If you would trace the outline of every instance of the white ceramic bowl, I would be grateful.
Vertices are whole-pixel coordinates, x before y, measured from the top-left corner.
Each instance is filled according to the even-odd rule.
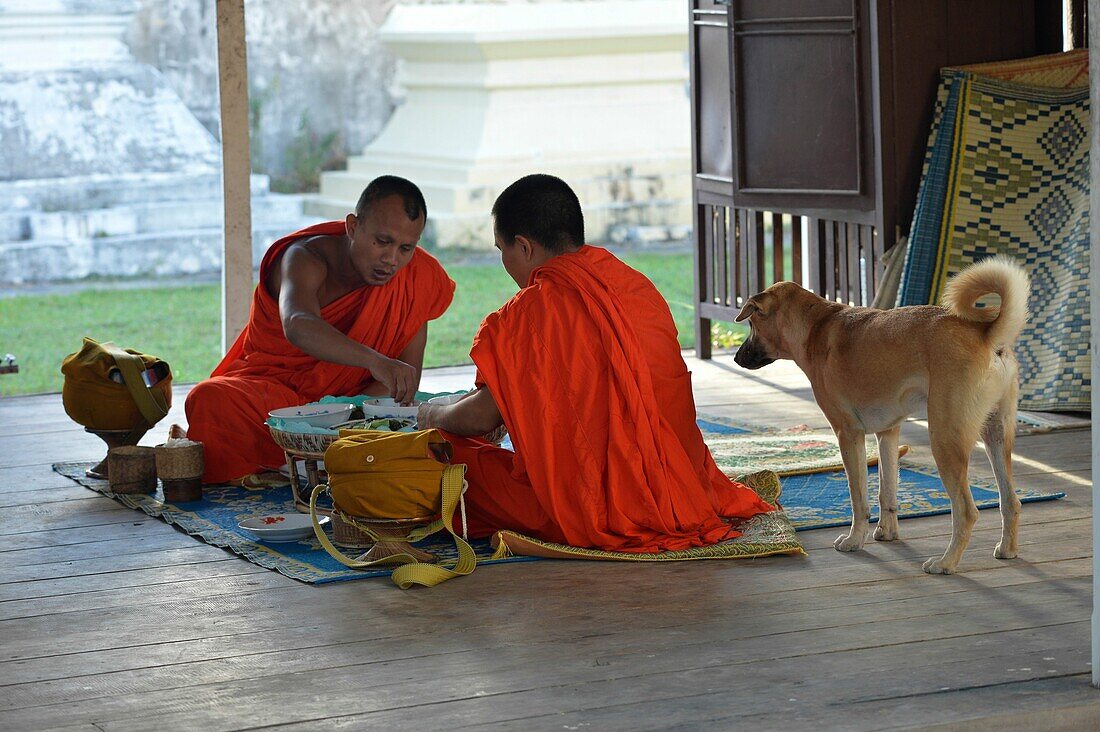
[[[401,406],[389,398],[373,398],[365,401],[362,406],[364,417],[368,419],[377,418],[392,417],[416,420],[417,414],[420,402],[414,400],[410,406]]]
[[[270,417],[291,421],[304,422],[316,427],[322,428],[331,427],[342,422],[348,421],[354,408],[353,404],[334,403],[332,404],[310,404],[301,406],[276,409],[268,413]]]
[[[466,396],[468,392],[462,392],[462,393],[443,395],[431,398],[428,402],[430,404],[440,404],[444,405],[453,404],[459,401]]]
[[[314,531],[310,515],[295,513],[287,514],[276,514],[251,518],[239,522],[238,527],[247,531],[263,541],[273,543],[281,543],[298,541],[313,535]],[[330,518],[326,516],[318,517],[318,522],[323,526],[329,522]]]

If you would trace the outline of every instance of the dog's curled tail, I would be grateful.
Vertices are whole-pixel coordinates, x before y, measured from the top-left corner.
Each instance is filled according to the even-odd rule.
[[[1028,274],[1014,259],[1003,255],[983,260],[959,272],[948,284],[944,294],[944,305],[957,317],[971,321],[992,323],[986,335],[993,346],[1008,346],[1016,341],[1028,318],[1027,304],[1030,290],[1030,280]],[[1001,307],[976,308],[975,303],[980,297],[993,293],[1001,297]]]

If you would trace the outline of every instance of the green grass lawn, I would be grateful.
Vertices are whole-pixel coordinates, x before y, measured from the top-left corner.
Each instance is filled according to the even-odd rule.
[[[79,349],[83,336],[116,343],[159,356],[171,364],[176,383],[193,383],[207,377],[220,358],[220,289],[217,284],[146,289],[90,290],[74,294],[32,295],[0,299],[0,355],[9,352],[17,356],[20,373],[0,375],[0,396],[61,391],[60,363],[66,355]],[[469,363],[468,350],[481,318],[501,305],[518,290],[498,263],[444,262],[457,285],[455,301],[444,316],[430,324],[425,366],[430,367]],[[683,347],[694,345],[691,254],[634,253],[622,256],[625,261],[648,276],[665,297],[674,316]],[[729,343],[731,334],[741,334],[740,326],[719,326],[719,342]]]

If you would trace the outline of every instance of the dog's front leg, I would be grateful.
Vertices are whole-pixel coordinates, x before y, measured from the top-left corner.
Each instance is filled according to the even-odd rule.
[[[838,537],[833,546],[839,551],[849,552],[861,549],[869,528],[870,511],[867,494],[867,468],[865,434],[861,431],[850,429],[837,429],[836,432],[849,486],[853,515],[851,528],[848,535]]]
[[[900,425],[893,428],[877,433],[879,453],[879,521],[874,533],[874,539],[878,541],[895,541],[899,538],[897,493],[899,478],[898,452],[900,439]]]

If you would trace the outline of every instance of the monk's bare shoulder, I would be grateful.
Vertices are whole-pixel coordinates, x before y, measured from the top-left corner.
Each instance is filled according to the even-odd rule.
[[[295,242],[288,247],[270,269],[265,280],[265,288],[273,298],[278,299],[284,278],[292,273],[304,275],[304,279],[326,281],[330,273],[341,271],[342,259],[346,259],[347,242],[345,237],[331,236],[324,235],[305,238]]]

